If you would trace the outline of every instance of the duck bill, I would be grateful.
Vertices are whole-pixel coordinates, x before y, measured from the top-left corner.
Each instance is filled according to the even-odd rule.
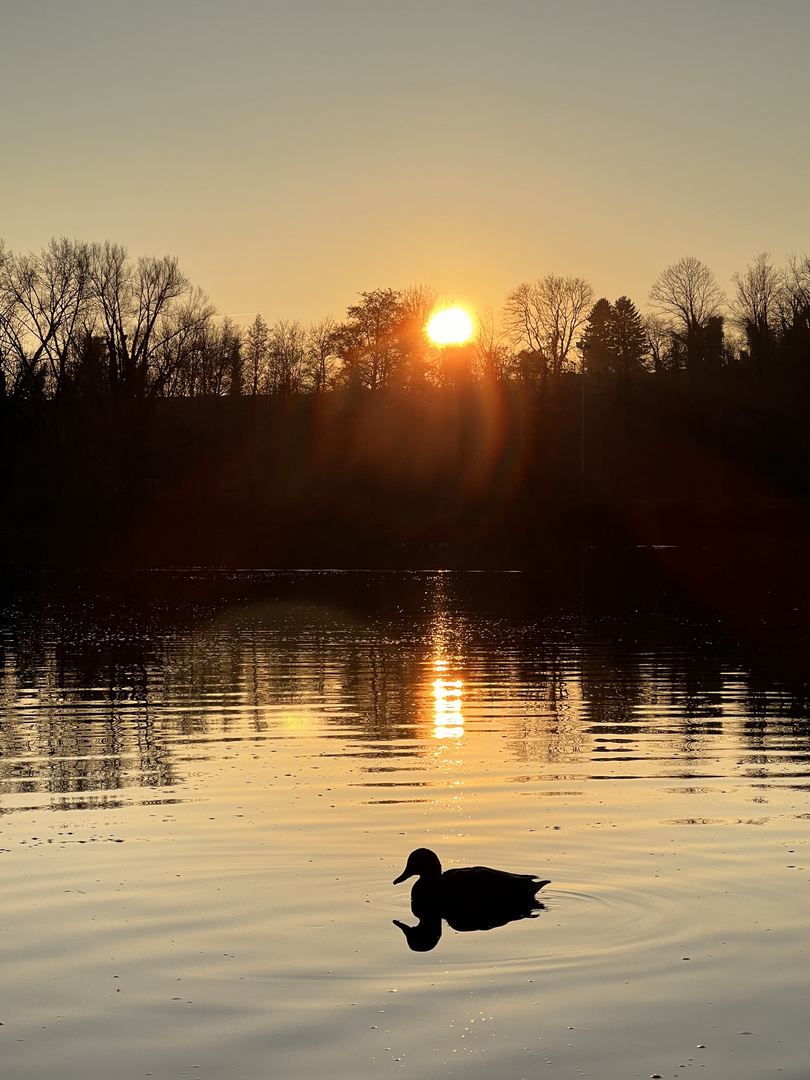
[[[402,882],[413,875],[406,870],[396,878],[394,879],[393,884],[398,884]]]

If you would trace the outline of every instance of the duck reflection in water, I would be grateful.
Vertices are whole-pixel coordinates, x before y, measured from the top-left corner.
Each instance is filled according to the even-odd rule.
[[[521,919],[535,917],[545,906],[536,899],[536,893],[550,882],[531,875],[517,874],[481,866],[454,868],[442,872],[439,857],[431,849],[419,848],[410,853],[405,870],[394,881],[394,885],[416,875],[418,879],[411,889],[411,910],[420,922],[413,927],[394,919],[394,924],[402,930],[411,949],[415,951],[429,951],[437,945],[442,933],[442,919],[455,931],[488,930]]]

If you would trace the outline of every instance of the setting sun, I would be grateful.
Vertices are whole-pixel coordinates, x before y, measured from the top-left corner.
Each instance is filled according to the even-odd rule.
[[[440,311],[433,315],[427,324],[427,333],[433,342],[440,345],[453,344],[460,344],[469,340],[473,332],[473,324],[470,315],[462,309],[457,307],[451,307]]]

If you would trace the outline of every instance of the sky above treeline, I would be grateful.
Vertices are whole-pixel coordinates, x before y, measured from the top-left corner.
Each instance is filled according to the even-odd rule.
[[[332,0],[0,0],[0,144],[2,148],[0,236],[13,251],[40,250],[52,236],[122,242],[133,256],[171,254],[224,315],[311,320],[342,315],[360,291],[427,282],[446,299],[498,310],[510,288],[549,272],[586,277],[600,296],[629,295],[643,310],[651,284],[664,267],[687,254],[711,265],[723,287],[760,252],[769,251],[778,265],[789,252],[810,252],[810,143],[808,132],[810,8],[804,0]]]

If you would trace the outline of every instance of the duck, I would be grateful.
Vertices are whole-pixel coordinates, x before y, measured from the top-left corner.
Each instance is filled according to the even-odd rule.
[[[443,872],[439,857],[429,848],[418,848],[410,853],[404,871],[392,882],[396,885],[416,875],[418,879],[413,887],[412,894],[439,899],[464,895],[474,895],[493,900],[512,898],[532,898],[546,885],[550,884],[550,879],[542,880],[532,874],[521,874],[480,866],[451,868]]]
[[[418,877],[411,891],[411,910],[421,923],[431,928],[431,936],[443,918],[456,931],[489,930],[515,920],[534,917],[544,908],[535,895],[551,881],[529,874],[519,874],[481,866],[451,868],[443,872],[438,856],[428,848],[417,848],[409,855],[405,869],[393,882],[398,884],[414,876]]]

